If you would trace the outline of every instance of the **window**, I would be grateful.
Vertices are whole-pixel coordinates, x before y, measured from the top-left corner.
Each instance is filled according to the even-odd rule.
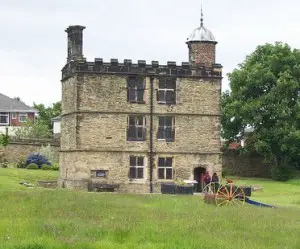
[[[173,158],[169,157],[165,157],[167,158],[158,158],[158,179],[161,179],[172,180],[173,176],[173,171],[172,164]]]
[[[127,94],[128,102],[133,103],[145,103],[144,100],[144,93],[145,87],[144,78],[140,77],[129,77],[127,80]]]
[[[161,140],[165,140],[168,142],[173,142],[175,139],[175,129],[174,127],[175,121],[174,117],[168,116],[160,116],[159,118],[158,116],[159,122],[158,127],[158,131],[157,138]]]
[[[91,170],[91,175],[92,177],[101,178],[106,178],[108,173],[108,171],[106,170]]]
[[[160,79],[159,80],[159,87],[157,93],[157,99],[158,103],[163,104],[175,104],[176,102],[176,79],[171,78],[162,78]]]
[[[141,116],[129,116],[128,119],[128,123],[127,140],[130,141],[145,141],[146,130],[145,123],[145,117]]]
[[[16,112],[12,112],[11,115],[12,119],[16,119],[17,117]]]
[[[8,113],[0,112],[0,125],[8,125],[9,123],[9,117]]]
[[[130,163],[129,178],[132,179],[144,179],[144,157],[130,156]]]
[[[22,122],[26,122],[27,118],[27,113],[20,113],[19,116],[19,121]]]

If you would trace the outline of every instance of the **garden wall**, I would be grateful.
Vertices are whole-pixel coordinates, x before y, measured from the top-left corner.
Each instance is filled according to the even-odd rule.
[[[60,141],[57,139],[12,139],[10,143],[6,148],[5,152],[3,147],[0,147],[0,154],[5,154],[5,158],[10,162],[15,162],[20,158],[25,156],[26,157],[30,154],[36,152],[40,149],[42,145],[46,146],[49,144],[53,147],[56,152],[57,159],[58,159],[59,153],[58,151],[60,147]]]
[[[262,156],[257,153],[252,153],[252,154],[248,156],[244,155],[239,155],[239,151],[234,149],[230,149],[223,152],[223,170],[225,170],[228,175],[232,175],[248,177],[264,177],[269,178],[270,176],[270,165],[264,162],[264,160]]]
[[[223,168],[228,175],[233,175],[249,177],[270,177],[270,166],[267,164],[265,164],[263,158],[259,155],[255,153],[249,156],[239,155],[238,151],[234,149],[230,149],[223,152]],[[58,160],[60,144],[60,140],[58,139],[13,139],[7,147],[6,150],[6,159],[10,162],[15,162],[21,157],[27,156],[32,153],[36,152],[40,149],[42,145],[46,146],[49,144],[55,149],[57,158]],[[1,155],[4,151],[3,147],[0,147],[0,153]]]

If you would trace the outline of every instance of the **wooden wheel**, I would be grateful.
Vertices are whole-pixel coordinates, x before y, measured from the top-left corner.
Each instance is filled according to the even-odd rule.
[[[217,192],[219,188],[219,183],[212,182],[204,186],[203,191],[202,189],[202,193],[207,194],[213,194],[217,193]]]
[[[232,184],[226,184],[228,185],[223,185],[218,189],[216,194],[215,195],[215,202],[217,206],[223,206],[232,205],[236,206],[241,207],[244,205],[246,197],[244,191],[239,187]]]

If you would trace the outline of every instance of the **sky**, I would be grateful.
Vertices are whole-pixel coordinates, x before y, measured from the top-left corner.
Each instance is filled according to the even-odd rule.
[[[103,58],[105,62],[115,57],[121,61],[131,58],[134,63],[138,60],[146,60],[148,64],[154,59],[164,64],[168,61],[175,61],[179,64],[188,61],[188,51],[185,40],[200,23],[201,0],[76,0],[0,0],[0,92],[11,97],[19,97],[27,104],[42,103],[48,106],[53,103],[61,100],[61,69],[66,64],[67,50],[67,35],[64,31],[70,25],[81,25],[86,26],[83,36],[83,52],[88,61],[92,61],[96,58]],[[300,17],[299,13],[300,1],[296,0],[253,0],[249,1],[233,0],[203,0],[204,26],[212,32],[218,42],[216,53],[216,63],[222,63],[224,77],[222,85],[223,90],[229,89],[229,83],[226,75],[230,72],[260,45],[277,41],[287,42],[292,48],[300,48]]]

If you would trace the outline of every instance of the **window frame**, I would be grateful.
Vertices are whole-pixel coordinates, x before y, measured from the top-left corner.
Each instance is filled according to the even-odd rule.
[[[145,104],[145,78],[143,77],[130,76],[128,77],[127,78],[127,102],[132,103]],[[132,93],[134,93],[134,99],[132,98],[131,97]],[[139,99],[140,96],[142,96],[142,99]]]
[[[11,112],[11,119],[15,119],[13,120],[17,119],[17,113],[15,112]]]
[[[173,163],[174,165],[174,159],[175,158],[171,157],[165,156],[167,157],[159,157],[158,160],[157,166],[158,164],[157,171],[157,176],[158,180],[173,180],[174,174],[173,169],[174,171]],[[171,178],[167,178],[167,170],[170,170],[171,168]],[[164,177],[162,178],[160,178],[160,169],[164,169],[163,170]],[[166,164],[167,160],[171,160],[171,166],[169,166]],[[163,159],[164,161],[164,165],[160,165],[160,160]]]
[[[19,122],[21,123],[25,123],[27,121],[28,117],[28,113],[19,113]],[[23,121],[22,122],[21,117],[24,117],[25,115],[25,120]]]
[[[176,79],[172,78],[160,78],[158,83],[157,96],[157,102],[158,104],[162,104],[169,105],[176,104]],[[172,99],[172,101],[168,101],[167,98],[167,93],[171,93]],[[162,92],[164,96],[163,100],[160,100],[160,93]],[[169,83],[170,85],[170,81],[173,86],[171,89],[168,85]]]
[[[6,123],[2,123],[1,120],[1,118],[0,119],[0,125],[9,125],[9,113],[7,112],[0,112],[0,117],[5,117],[6,117],[7,122]]]
[[[145,178],[145,156],[139,156],[131,155],[129,158],[129,173],[128,178],[131,180],[144,180]],[[135,170],[135,177],[132,177],[131,172],[132,169]],[[142,169],[142,176],[140,179],[139,174],[139,169]],[[142,158],[143,165],[140,165],[139,163],[139,159],[140,159]],[[134,165],[132,165],[132,159],[136,160]]]
[[[158,123],[157,140],[159,140],[169,142],[174,142],[175,140],[175,117],[173,116],[158,116]],[[170,129],[171,135],[172,136],[168,138],[167,135],[167,129]],[[171,118],[171,126],[169,125],[167,125],[167,118]],[[161,123],[160,120],[162,118],[164,118],[164,126],[161,126],[160,123]],[[161,132],[160,131],[163,127],[163,131],[164,137],[160,137]]]
[[[128,115],[127,122],[127,141],[145,141],[146,139],[146,117],[142,115]],[[130,130],[134,128],[136,136],[134,137],[130,137]],[[138,137],[138,132],[139,134],[140,130],[142,130],[142,137]],[[134,118],[134,125],[130,124],[131,123],[130,120],[132,118]],[[142,120],[142,125],[139,124],[139,118],[143,119]]]

